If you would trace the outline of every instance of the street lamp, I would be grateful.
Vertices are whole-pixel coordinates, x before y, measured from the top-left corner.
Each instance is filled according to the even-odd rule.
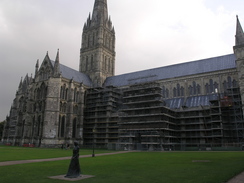
[[[93,131],[93,150],[92,157],[95,157],[94,148],[94,147],[95,141],[94,143],[95,139],[94,136],[95,138],[95,134],[96,130],[94,126]]]

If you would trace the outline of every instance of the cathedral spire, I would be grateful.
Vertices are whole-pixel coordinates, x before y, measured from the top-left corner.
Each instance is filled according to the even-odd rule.
[[[53,71],[54,77],[60,77],[60,71],[59,56],[59,49],[58,49],[55,61],[54,66],[54,70]]]
[[[89,13],[87,21],[84,25],[82,36],[82,42],[80,52],[80,60],[79,71],[88,75],[91,79],[93,83],[94,87],[101,87],[106,79],[106,78],[114,75],[115,61],[115,32],[113,27],[112,22],[110,17],[108,17],[108,13],[107,0],[95,0],[92,16],[92,18]]]
[[[235,46],[238,46],[244,44],[244,35],[242,27],[239,20],[238,16],[237,17],[236,33],[236,37]]]
[[[104,24],[108,19],[108,15],[107,0],[95,0],[93,11],[92,18],[92,20],[99,24]]]
[[[22,76],[19,84],[19,90],[22,86],[23,82],[22,80],[23,80]]]
[[[45,60],[51,61],[50,60],[48,52],[48,50],[44,59]]]
[[[39,58],[36,63],[35,70],[35,77],[36,77],[38,72],[39,66]]]
[[[59,50],[58,48],[56,57],[55,62],[59,63]]]

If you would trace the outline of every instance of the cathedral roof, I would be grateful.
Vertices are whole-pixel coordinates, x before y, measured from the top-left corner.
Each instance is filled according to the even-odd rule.
[[[183,63],[157,68],[146,70],[131,73],[120,75],[109,77],[106,80],[104,84],[106,86],[111,86],[109,85],[118,86],[123,86],[142,83],[156,81],[166,79],[186,76],[204,73],[236,68],[236,66],[235,62],[236,58],[234,54],[230,54],[228,55],[227,55],[216,57],[201,60]]]
[[[77,82],[82,83],[85,85],[90,86],[92,86],[92,82],[89,77],[85,74],[68,67],[64,65],[60,64],[59,63],[60,67],[60,71],[62,76],[63,77],[67,79],[72,79]],[[51,61],[51,62],[54,67],[55,62],[53,61]]]

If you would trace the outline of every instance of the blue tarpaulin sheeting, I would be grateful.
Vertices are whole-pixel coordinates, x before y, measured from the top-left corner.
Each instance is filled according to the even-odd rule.
[[[217,100],[219,96],[218,94],[208,94],[210,95],[195,96],[184,98],[176,98],[165,100],[166,106],[172,109],[177,109],[183,106],[190,108],[192,107],[205,106],[210,106],[209,101],[213,100]]]

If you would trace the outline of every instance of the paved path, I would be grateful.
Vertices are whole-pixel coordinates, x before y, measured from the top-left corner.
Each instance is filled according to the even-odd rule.
[[[226,183],[244,183],[244,172],[243,172],[238,175],[234,177]]]
[[[71,159],[71,157],[59,157],[61,158],[57,158],[43,159],[28,160],[24,160],[12,161],[0,162],[0,166],[6,166],[13,165],[22,164],[31,163],[42,162],[55,161],[64,160]],[[104,156],[108,155],[119,154],[131,152],[132,151],[119,151],[117,152],[109,153],[97,154],[94,156]],[[82,156],[78,156],[81,158],[92,157],[92,155],[80,155]]]

